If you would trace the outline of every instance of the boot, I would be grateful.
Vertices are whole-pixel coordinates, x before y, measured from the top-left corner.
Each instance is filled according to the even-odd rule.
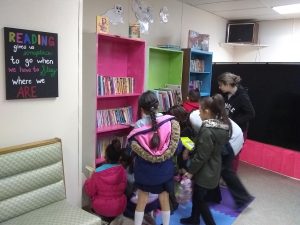
[[[199,225],[200,222],[198,218],[198,220],[191,217],[186,217],[188,218],[181,218],[180,221],[181,224],[192,225]]]

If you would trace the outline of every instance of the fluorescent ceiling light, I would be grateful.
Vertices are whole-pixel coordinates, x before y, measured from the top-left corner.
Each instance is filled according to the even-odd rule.
[[[300,13],[300,4],[294,4],[290,5],[286,5],[274,7],[271,8],[280,14],[291,14]]]

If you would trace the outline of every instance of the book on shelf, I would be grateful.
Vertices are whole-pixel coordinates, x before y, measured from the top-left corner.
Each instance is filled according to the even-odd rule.
[[[198,89],[200,94],[201,90],[202,84],[202,81],[200,80],[193,80],[189,82],[189,90],[193,90]]]
[[[193,141],[188,137],[181,137],[181,141],[184,147],[190,151],[192,151],[194,149],[195,145]]]
[[[112,140],[114,139],[118,139],[121,143],[121,147],[124,148],[126,147],[127,143],[127,135],[125,136],[120,136],[112,135],[114,136],[104,137],[100,137],[97,139],[97,143],[96,156],[98,158],[102,158],[104,161],[105,155],[105,151],[108,145],[111,144]]]
[[[131,122],[133,123],[128,123],[124,122],[126,123],[121,123],[119,124],[124,125],[134,128],[135,127],[135,123]]]
[[[130,94],[134,93],[134,78],[132,77],[115,77],[98,75],[97,80],[97,92],[98,96],[112,95],[125,94]]]
[[[195,58],[196,59],[192,59],[190,62],[190,71],[193,72],[204,72],[204,60],[199,59]]]
[[[133,113],[132,106],[127,106],[129,107],[124,107],[111,109],[107,109],[97,110],[96,114],[97,124],[97,128],[116,125],[121,124],[132,124],[133,122]]]
[[[175,96],[175,100],[173,101],[175,101],[174,105],[177,105],[182,104],[182,98],[181,85],[170,84],[166,84],[165,87],[169,89],[172,89]]]
[[[96,30],[97,34],[100,33],[109,33],[109,18],[106,16],[96,16]]]
[[[167,83],[166,88],[161,88],[153,90],[153,91],[156,95],[158,100],[159,100],[159,105],[158,110],[161,112],[165,112],[169,110],[172,106],[176,105],[181,104],[181,86],[179,85],[174,85],[168,84]]]
[[[129,27],[129,37],[132,38],[140,38],[140,24],[138,23],[134,23],[136,24],[130,24]]]
[[[208,51],[209,49],[209,35],[207,34],[201,34],[195,31],[191,30],[189,30],[188,37],[188,48],[194,48],[199,49],[204,51]]]

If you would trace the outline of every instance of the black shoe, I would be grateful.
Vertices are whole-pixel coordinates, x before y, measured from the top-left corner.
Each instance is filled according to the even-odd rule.
[[[196,220],[191,217],[186,217],[188,218],[181,218],[180,221],[181,224],[194,225],[199,225],[200,221],[198,220]]]
[[[255,198],[253,196],[249,196],[248,200],[242,203],[238,204],[237,203],[236,211],[238,212],[242,212],[247,206],[248,208],[248,206]]]

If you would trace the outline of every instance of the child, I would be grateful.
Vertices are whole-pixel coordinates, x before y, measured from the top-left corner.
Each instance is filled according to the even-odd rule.
[[[179,105],[174,105],[168,110],[167,114],[174,116],[177,121],[179,122],[180,128],[180,136],[184,137],[184,136],[192,138],[194,137],[194,131],[189,120],[189,116],[190,114],[185,110],[183,106]],[[199,104],[198,105],[198,106],[197,110],[199,108]]]
[[[184,109],[188,112],[192,112],[191,111],[199,109],[199,106],[200,94],[198,89],[191,89],[188,94],[187,100],[183,103],[183,105]]]
[[[195,138],[194,137],[194,131],[190,123],[189,118],[189,113],[187,113],[183,107],[184,106],[176,105],[174,106],[173,106],[168,110],[167,114],[174,116],[175,116],[175,119],[179,122],[180,128],[180,136],[183,137],[188,137],[191,139]],[[182,146],[182,148],[178,155],[177,156],[176,160],[178,169],[179,169],[179,174],[182,169],[186,169],[186,163],[187,161],[183,159],[183,153],[186,152],[182,150],[184,150],[184,146]]]
[[[175,211],[178,208],[179,204],[178,202],[182,203],[183,195],[182,196],[183,191],[179,192],[181,185],[180,186],[181,180],[181,175],[185,173],[186,171],[187,160],[183,160],[184,147],[182,144],[181,147],[180,151],[174,159],[176,163],[176,172],[175,181],[176,179],[175,189],[176,189],[174,193],[169,193],[170,197],[170,201],[171,211]],[[175,119],[179,122],[180,128],[180,136],[183,137],[188,137],[192,139],[194,135],[193,129],[192,128],[189,122],[189,113],[180,105],[174,105],[168,110],[167,114],[174,116],[175,116]],[[187,181],[183,181],[183,183],[185,182]]]
[[[109,222],[119,215],[123,213],[125,209],[127,200],[126,198],[125,191],[127,179],[126,176],[126,172],[123,166],[119,162],[121,154],[121,144],[118,139],[114,139],[111,144],[107,146],[105,154],[105,163],[98,167],[89,179],[87,179],[84,185],[84,189],[87,194],[91,199],[92,203],[92,209],[105,220],[109,221]]]
[[[138,190],[138,198],[134,218],[135,225],[141,225],[143,220],[145,207],[147,203],[149,192],[159,195],[163,225],[169,225],[170,216],[169,193],[173,192],[174,186],[173,180],[174,168],[172,157],[176,151],[180,136],[180,128],[178,123],[173,116],[166,115],[164,116],[157,112],[159,103],[155,94],[150,91],[146,91],[139,97],[138,105],[141,119],[137,121],[135,127],[128,136],[129,146],[129,150],[134,152],[136,156],[134,160],[134,171],[135,185]]]
[[[120,160],[122,164],[126,170],[127,174],[127,184],[126,191],[127,201],[127,205],[125,210],[123,214],[126,217],[133,219],[137,202],[137,192],[135,187],[134,184],[133,166],[132,157],[125,152],[127,151],[123,151],[121,156],[121,160]],[[158,195],[156,194],[149,193],[149,197],[145,208],[145,212],[146,214],[151,212],[154,210],[159,209],[160,205],[159,206]]]
[[[202,120],[202,125],[195,139],[195,146],[191,158],[191,164],[186,175],[188,177],[194,179],[192,202],[192,211],[190,217],[180,219],[181,224],[199,224],[201,215],[206,225],[216,225],[205,199],[205,196],[208,190],[213,189],[218,185],[220,177],[222,163],[221,154],[222,148],[229,140],[231,129],[231,125],[226,113],[224,101],[223,97],[219,93],[216,96],[204,98],[201,103],[200,116]]]

